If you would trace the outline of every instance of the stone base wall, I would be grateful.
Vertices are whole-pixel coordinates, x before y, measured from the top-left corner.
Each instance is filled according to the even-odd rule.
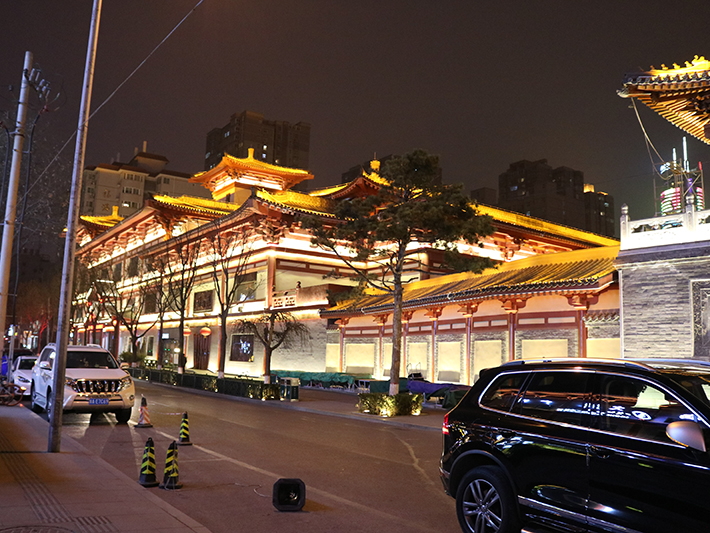
[[[621,336],[623,357],[698,357],[705,358],[710,357],[708,293],[710,286],[710,255],[689,256],[692,252],[703,253],[710,251],[706,248],[678,248],[655,253],[620,254],[616,264],[620,274],[621,296]]]

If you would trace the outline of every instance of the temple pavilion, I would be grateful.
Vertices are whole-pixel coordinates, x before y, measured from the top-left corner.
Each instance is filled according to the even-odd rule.
[[[193,269],[195,276],[181,334],[179,313],[171,309],[163,314],[161,339],[153,297],[140,306],[141,350],[150,364],[175,365],[181,337],[186,360],[185,367],[216,372],[219,365],[219,340],[218,291],[223,290],[213,279],[212,266],[217,259],[210,245],[218,235],[249,228],[253,235],[245,268],[247,285],[229,309],[225,373],[260,377],[264,368],[263,346],[234,328],[237,321],[274,309],[287,310],[308,326],[312,338],[308,344],[276,350],[270,368],[283,371],[344,372],[380,379],[389,375],[391,303],[386,297],[372,293],[357,303],[332,305],[328,297],[357,283],[346,265],[333,254],[311,245],[309,233],[301,226],[302,216],[316,216],[326,225],[335,222],[334,207],[339,201],[372,193],[384,184],[377,164],[350,182],[307,192],[293,191],[294,186],[314,176],[306,171],[276,166],[256,160],[251,152],[245,159],[226,155],[218,166],[190,178],[210,190],[212,198],[154,196],[141,210],[129,216],[81,217],[78,233],[78,256],[95,280],[108,278],[125,300],[136,304],[160,257],[175,262],[186,245],[195,246],[199,253],[193,263],[179,267]],[[402,374],[415,369],[431,380],[471,384],[480,368],[513,358],[547,356],[619,356],[618,282],[613,264],[620,244],[613,239],[480,204],[479,213],[490,217],[495,231],[478,246],[460,245],[461,252],[486,256],[499,262],[499,268],[476,275],[451,273],[443,268],[441,252],[424,246],[406,273],[405,340]],[[88,285],[78,292],[74,302],[73,327],[74,343],[96,342],[119,353],[129,349],[129,333],[102,310]],[[241,251],[235,248],[232,264],[238,265]],[[379,265],[362,263],[364,269],[377,269]]]

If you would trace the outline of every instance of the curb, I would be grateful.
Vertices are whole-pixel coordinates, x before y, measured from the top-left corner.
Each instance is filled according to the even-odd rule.
[[[410,429],[417,429],[441,432],[441,427],[438,425],[434,427],[430,426],[396,420],[399,417],[384,418],[373,415],[355,412],[347,413],[343,413],[320,409],[311,408],[298,405],[294,405],[295,402],[260,401],[243,397],[223,394],[218,397],[241,402],[248,402],[253,405],[263,405],[278,408],[288,409],[327,416],[332,416],[354,420],[364,421],[405,428]],[[200,395],[206,395],[213,396],[219,394],[214,392],[177,386],[168,384],[141,380],[136,380],[136,382],[160,386],[167,388],[178,388],[182,391]],[[430,416],[427,413],[419,416]]]

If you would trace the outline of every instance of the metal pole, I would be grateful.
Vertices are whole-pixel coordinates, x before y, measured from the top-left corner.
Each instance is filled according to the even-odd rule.
[[[70,313],[76,238],[76,227],[78,223],[78,212],[81,187],[89,112],[93,80],[95,58],[102,0],[94,0],[84,76],[84,83],[78,123],[68,217],[65,244],[63,270],[61,284],[56,343],[55,369],[53,377],[53,398],[48,441],[48,452],[60,452],[63,398],[66,368],[66,360],[70,321]]]
[[[12,325],[17,326],[16,308],[17,300],[17,296],[20,274],[20,264],[22,237],[27,201],[30,175],[31,171],[32,156],[33,136],[36,125],[42,113],[41,110],[35,118],[29,133],[28,144],[25,181],[23,199],[16,243],[16,262],[13,297],[12,320]]]
[[[33,55],[28,51],[25,55],[16,123],[11,169],[8,187],[8,192],[2,240],[2,246],[0,250],[0,354],[4,346],[4,340],[6,317],[8,302],[8,293],[13,243],[17,198],[17,193],[23,150],[25,122],[28,104],[29,82],[28,75],[32,69]]]

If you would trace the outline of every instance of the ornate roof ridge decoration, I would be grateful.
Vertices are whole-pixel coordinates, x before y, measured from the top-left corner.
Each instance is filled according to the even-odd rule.
[[[193,212],[200,212],[205,214],[221,216],[231,213],[239,208],[238,204],[231,203],[184,195],[177,197],[173,197],[166,195],[154,195],[153,200],[158,204],[186,210]]]
[[[254,148],[249,148],[247,158],[237,158],[226,153],[219,164],[209,170],[195,174],[189,181],[193,183],[199,183],[211,190],[215,199],[223,197],[232,192],[237,184],[241,185],[241,188],[262,187],[274,190],[283,190],[288,189],[305,180],[313,179],[314,175],[305,170],[279,166],[254,159]]]
[[[652,66],[648,71],[639,71],[625,75],[622,89],[616,92],[623,98],[635,98],[658,113],[670,122],[705,143],[710,145],[710,62],[705,57],[696,55],[692,62],[686,62],[684,67],[674,63],[672,69],[662,65],[661,69],[657,69]]]
[[[273,204],[277,204],[311,214],[334,216],[332,213],[334,207],[333,201],[326,198],[314,197],[308,194],[290,190],[282,191],[267,191],[263,189],[257,189],[255,192],[256,197]]]
[[[610,309],[606,310],[592,311],[587,311],[584,317],[584,321],[589,324],[619,323],[620,319],[619,310],[617,309]]]
[[[597,246],[613,246],[618,245],[619,240],[583,230],[551,222],[534,217],[479,203],[474,206],[477,211],[480,215],[487,215],[491,217],[493,221],[520,227],[565,238],[588,243]]]
[[[311,196],[322,197],[327,197],[333,199],[341,199],[361,196],[369,191],[374,191],[388,184],[390,182],[379,175],[380,163],[378,160],[373,160],[370,164],[373,171],[369,173],[362,169],[362,174],[356,178],[348,182],[334,186],[314,190],[309,193]]]
[[[124,220],[124,217],[118,215],[119,206],[112,206],[112,214],[104,216],[88,216],[90,215],[81,216],[80,218],[83,222],[97,226],[100,226],[104,228],[109,228],[114,226]]]
[[[507,296],[529,296],[556,293],[571,294],[577,292],[599,291],[612,280],[615,272],[614,261],[619,251],[619,245],[534,256],[502,264],[497,268],[488,269],[480,274],[465,272],[414,282],[405,286],[403,298],[405,308],[419,308],[438,303],[477,301],[496,299]],[[344,302],[327,311],[322,312],[321,316],[338,316],[342,314],[364,313],[369,314],[390,308],[393,304],[391,295],[373,292],[367,293],[357,301]]]

